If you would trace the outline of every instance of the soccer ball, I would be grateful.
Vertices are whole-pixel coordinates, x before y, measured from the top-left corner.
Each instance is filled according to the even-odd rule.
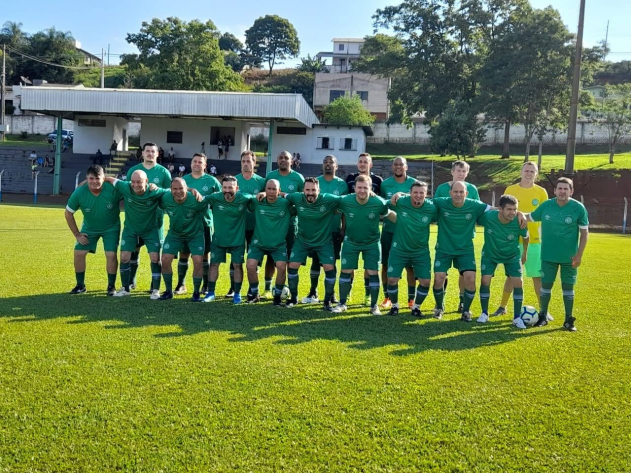
[[[530,306],[522,306],[521,312],[520,312],[519,316],[526,326],[531,326],[538,322],[539,316],[538,311],[534,307]]]
[[[291,294],[289,289],[288,286],[284,286],[281,292],[281,300],[283,301],[287,301],[285,300],[289,299]]]

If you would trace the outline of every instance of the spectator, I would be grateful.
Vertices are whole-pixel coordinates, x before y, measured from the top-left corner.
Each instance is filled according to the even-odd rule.
[[[169,163],[167,168],[171,175],[173,176],[175,171],[175,167],[173,163]]]
[[[118,144],[116,141],[117,140],[113,140],[112,144],[110,147],[110,156],[116,157],[117,156],[117,152]]]
[[[159,149],[157,161],[160,165],[163,162],[164,158],[164,151],[162,147],[159,148]]]
[[[210,169],[210,174],[213,176],[217,176],[217,169],[215,165],[213,164],[211,164]]]
[[[224,142],[223,141],[220,137],[217,144],[218,148],[218,159],[221,159],[223,155]]]
[[[50,174],[54,173],[55,161],[55,156],[53,155],[50,160],[51,162],[51,168],[48,173]]]
[[[103,163],[103,155],[100,149],[97,149],[97,151],[95,155],[95,161],[94,159],[95,164],[102,165]]]
[[[232,137],[229,135],[225,140],[225,148],[224,150],[225,158],[227,161],[228,157],[229,148],[232,144]]]
[[[34,149],[30,154],[29,157],[30,162],[31,160],[31,164],[35,164],[38,158],[37,154]]]
[[[142,160],[142,151],[141,147],[138,147],[136,150],[136,158],[138,162],[141,162]]]
[[[173,148],[174,147],[171,147],[168,153],[168,156],[169,162],[173,162],[175,157],[175,152]]]
[[[295,165],[296,169],[300,169],[301,165],[301,160],[300,153],[297,153],[296,156]]]
[[[126,181],[127,179],[127,174],[125,173],[121,173],[121,178],[119,178],[123,181]]]
[[[37,172],[37,164],[33,163],[31,164],[32,178],[33,179],[34,179]]]
[[[37,165],[43,167],[44,165],[44,158],[40,156],[37,159]]]
[[[50,165],[50,158],[48,154],[45,155],[44,163],[44,167],[49,167]]]
[[[183,163],[180,163],[178,170],[179,170],[178,176],[181,177],[183,176],[186,170],[186,169]]]

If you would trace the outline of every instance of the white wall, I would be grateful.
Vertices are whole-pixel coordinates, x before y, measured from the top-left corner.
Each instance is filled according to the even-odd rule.
[[[217,146],[210,146],[211,127],[231,127],[235,129],[235,133],[233,137],[234,142],[228,154],[228,160],[239,160],[241,151],[246,148],[245,136],[247,132],[247,124],[240,121],[230,121],[218,119],[187,119],[143,117],[141,122],[140,137],[140,143],[153,142],[164,149],[166,154],[171,147],[173,147],[177,157],[191,158],[194,153],[201,151],[201,143],[205,141],[205,154],[211,159],[216,159],[218,155]],[[167,143],[167,131],[182,131],[182,144]]]
[[[364,103],[365,108],[371,112],[386,114],[388,111],[388,99],[387,95],[389,86],[389,79],[373,75],[360,73],[316,73],[313,99],[314,107],[322,107],[329,104],[331,90],[344,90],[346,95],[360,91],[368,91],[368,101]]]
[[[23,132],[30,134],[40,134],[47,135],[56,130],[56,118],[52,116],[42,115],[12,115],[6,117],[6,122],[10,127],[10,133],[15,134],[19,134]],[[64,119],[62,127],[63,129],[72,130],[74,129],[74,121]]]
[[[78,114],[75,118],[74,129],[73,152],[81,154],[94,154],[99,148],[104,155],[108,155],[112,140],[116,139],[119,150],[123,150],[122,135],[122,130],[127,127],[127,120],[119,117],[108,116],[88,115],[82,116]],[[106,121],[106,127],[78,126],[78,119],[101,119]]]

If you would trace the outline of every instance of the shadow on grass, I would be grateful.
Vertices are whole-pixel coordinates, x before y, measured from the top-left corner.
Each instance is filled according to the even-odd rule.
[[[68,324],[101,323],[107,329],[115,330],[155,326],[174,327],[172,332],[155,334],[159,338],[183,337],[211,331],[227,333],[230,341],[244,343],[273,338],[277,344],[293,345],[318,340],[337,340],[357,350],[392,347],[391,355],[404,356],[430,350],[460,351],[504,343],[550,332],[551,328],[522,331],[515,330],[507,317],[484,324],[460,322],[458,315],[448,314],[443,321],[430,318],[414,319],[406,309],[398,317],[370,316],[366,307],[350,306],[348,313],[338,314],[322,311],[319,305],[299,306],[290,309],[273,307],[270,303],[234,306],[229,300],[221,300],[208,304],[190,302],[185,297],[167,301],[151,301],[145,293],[122,299],[107,298],[103,292],[75,296],[61,294],[26,296],[0,299],[0,317],[9,319],[10,323],[29,323],[60,318],[70,318]],[[426,302],[426,309],[432,305],[432,300]]]

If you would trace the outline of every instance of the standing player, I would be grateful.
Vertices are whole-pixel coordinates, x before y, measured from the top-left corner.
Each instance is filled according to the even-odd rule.
[[[535,162],[527,162],[522,165],[520,183],[509,186],[503,194],[512,195],[519,201],[519,207],[522,212],[527,213],[534,211],[539,205],[548,199],[547,191],[542,187],[535,184],[538,172],[538,168]],[[524,275],[532,279],[536,296],[540,306],[541,274],[541,257],[540,226],[540,222],[532,222],[528,224],[529,236],[530,236],[527,254],[526,262],[524,266]],[[500,306],[491,316],[505,315],[507,306],[513,287],[511,283],[511,278],[507,278],[505,283],[504,290]],[[548,320],[552,320],[551,315],[547,314]]]
[[[332,155],[327,155],[323,161],[323,174],[317,178],[319,182],[320,193],[341,196],[348,194],[348,186],[344,180],[336,176],[338,165],[336,157]],[[320,273],[320,262],[316,254],[314,253],[310,272],[311,284],[309,293],[307,297],[303,298],[301,302],[305,304],[319,302],[317,291]],[[341,246],[343,237],[341,231],[341,215],[335,212],[331,217],[331,236],[333,244],[334,254],[336,260],[340,259]],[[332,303],[336,303],[335,298],[333,294]]]
[[[129,296],[131,280],[130,275],[130,261],[132,252],[139,246],[139,241],[143,241],[149,255],[151,263],[152,283],[151,299],[155,300],[160,297],[160,284],[161,270],[160,259],[161,239],[159,233],[157,211],[162,196],[167,190],[156,187],[150,191],[146,173],[139,169],[131,175],[131,182],[110,178],[105,178],[106,182],[110,183],[123,195],[125,203],[125,218],[121,241],[120,264],[121,289],[113,295],[117,297]]]
[[[553,285],[560,266],[565,317],[564,328],[570,331],[576,331],[575,320],[573,316],[574,288],[576,282],[577,274],[588,239],[588,214],[583,204],[571,198],[573,191],[573,181],[568,178],[559,178],[554,189],[556,198],[545,201],[534,211],[528,215],[531,221],[540,221],[542,244],[541,250],[542,268],[542,280],[540,314],[547,314]],[[535,326],[542,326],[548,323],[546,317],[540,317]]]
[[[484,228],[484,243],[481,260],[481,274],[480,297],[482,312],[476,322],[485,323],[489,320],[488,304],[489,306],[491,280],[494,276],[497,265],[503,263],[506,276],[511,280],[511,285],[514,289],[514,314],[513,323],[517,328],[526,329],[525,323],[519,318],[523,301],[522,266],[526,261],[529,240],[528,235],[528,228],[521,229],[516,217],[518,205],[517,199],[510,195],[502,195],[499,201],[499,209],[486,212],[477,220]],[[524,252],[520,250],[520,238],[523,242]]]
[[[252,195],[256,195],[260,192],[265,190],[265,179],[254,173],[256,158],[254,152],[246,150],[241,153],[241,173],[236,175],[237,183],[241,192]],[[248,211],[246,217],[246,223],[245,238],[248,251],[253,235],[255,227],[255,213]],[[233,297],[234,293],[234,271],[231,267],[230,274],[231,287],[226,297]],[[251,293],[250,288],[248,291],[248,300]]]
[[[95,253],[98,240],[103,237],[103,246],[105,251],[108,280],[107,295],[112,297],[116,291],[115,287],[117,271],[117,251],[120,233],[120,207],[119,203],[122,197],[118,191],[110,184],[104,182],[104,171],[100,165],[89,166],[86,173],[88,184],[79,187],[73,192],[68,201],[65,212],[65,219],[76,240],[74,252],[74,262],[76,281],[76,285],[69,294],[78,294],[86,292],[85,280],[86,258],[88,253]],[[79,209],[83,215],[83,223],[80,231],[73,216]]]
[[[241,304],[241,288],[243,281],[243,268],[245,248],[245,222],[247,209],[252,208],[251,203],[253,196],[239,192],[238,183],[234,176],[227,175],[222,178],[222,191],[213,194],[205,199],[213,210],[215,225],[215,231],[213,235],[211,261],[208,292],[203,302],[209,302],[215,300],[215,288],[220,264],[226,262],[226,254],[231,253],[231,265],[234,270],[234,285],[233,304]]]
[[[306,264],[308,255],[316,255],[325,272],[325,287],[324,310],[331,311],[332,305],[331,301],[336,281],[335,258],[330,228],[330,221],[332,216],[337,210],[341,198],[332,194],[321,194],[317,178],[311,177],[306,179],[303,193],[286,194],[285,198],[294,205],[298,219],[298,231],[294,245],[290,254],[288,274],[288,283],[291,294],[287,307],[291,307],[298,303],[298,291],[299,277],[298,273],[300,266]]]
[[[391,208],[396,211],[396,223],[389,260],[387,278],[387,289],[391,305],[388,315],[397,316],[399,311],[398,296],[398,283],[404,268],[412,268],[418,283],[412,307],[412,315],[418,317],[422,316],[420,308],[429,292],[431,281],[431,261],[429,247],[429,236],[430,224],[436,221],[438,213],[436,207],[431,200],[427,199],[428,183],[415,181],[411,185],[408,196],[404,196],[397,199],[395,204],[391,204]]]
[[[380,196],[381,194],[381,185],[383,181],[382,177],[371,172],[373,165],[372,156],[368,153],[360,153],[357,164],[358,172],[349,174],[346,179],[346,182],[349,188],[349,193],[354,193],[357,179],[360,175],[370,177],[371,181],[372,190],[375,195]],[[364,302],[367,306],[370,299],[371,290],[370,289],[368,273],[364,271],[364,277],[365,297]],[[345,232],[345,217],[342,215],[342,231]],[[354,272],[351,277],[352,281],[354,277]]]
[[[206,173],[207,159],[205,155],[200,153],[194,153],[191,163],[191,173],[184,176],[183,178],[186,183],[188,188],[197,190],[203,196],[210,195],[221,190],[221,186],[216,178]],[[201,215],[204,231],[204,242],[205,240],[203,259],[203,280],[201,289],[201,293],[206,293],[208,285],[209,257],[212,239],[211,234],[213,226],[213,215],[208,207],[205,212]],[[178,282],[175,290],[175,294],[186,294],[186,288],[185,279],[188,267],[189,253],[183,251],[179,253],[178,270]]]
[[[370,177],[362,175],[355,180],[355,193],[342,197],[339,204],[340,209],[346,217],[346,231],[341,253],[342,270],[339,280],[340,304],[333,308],[333,312],[339,313],[347,310],[346,302],[351,288],[351,277],[354,270],[358,269],[359,256],[361,255],[363,260],[364,272],[368,274],[370,294],[370,313],[374,315],[381,315],[377,302],[380,288],[379,275],[380,251],[380,216],[389,216],[393,214],[390,218],[395,219],[396,215],[389,210],[385,201],[371,192],[372,184]]]
[[[130,181],[133,173],[137,170],[141,170],[145,172],[147,176],[149,184],[154,184],[159,187],[165,189],[169,189],[171,184],[171,175],[168,170],[157,162],[159,152],[158,147],[155,143],[147,142],[142,147],[143,162],[136,165],[129,169],[127,173],[127,181]],[[131,288],[135,290],[136,284],[136,274],[139,264],[139,247],[132,254],[130,259],[131,269],[130,274]],[[157,213],[159,228],[160,241],[164,240],[163,219],[163,211],[158,208]],[[144,244],[141,240],[138,245],[142,246]]]
[[[393,176],[384,180],[380,188],[381,195],[388,203],[391,210],[394,208],[390,202],[392,196],[398,192],[409,193],[413,183],[417,182],[415,179],[407,175],[408,166],[405,158],[399,156],[394,159],[392,163]],[[382,307],[387,309],[391,307],[392,303],[389,297],[388,284],[388,264],[389,256],[395,230],[395,224],[387,220],[383,224],[381,239],[381,245],[382,269],[381,273],[384,296]],[[416,284],[415,273],[412,267],[406,267],[408,290],[408,306],[413,307],[416,289]]]
[[[267,181],[265,188],[265,197],[260,200],[252,200],[256,222],[253,235],[249,249],[247,264],[248,278],[252,292],[248,295],[247,303],[256,303],[260,301],[259,289],[258,268],[265,255],[274,261],[277,273],[273,299],[274,306],[281,306],[281,294],[285,285],[287,264],[286,234],[291,223],[293,207],[287,199],[279,198],[280,186],[277,180],[273,179]]]
[[[203,277],[202,256],[204,252],[204,227],[200,216],[208,206],[203,200],[201,195],[195,194],[195,190],[189,191],[185,181],[180,177],[176,177],[171,183],[171,192],[165,192],[160,200],[160,205],[169,216],[169,232],[164,240],[164,245],[162,251],[162,276],[164,280],[165,290],[158,299],[162,301],[173,299],[173,270],[172,265],[176,255],[181,251],[185,251],[193,256],[193,303],[202,301],[199,291]]]
[[[299,173],[291,169],[292,155],[287,151],[282,151],[277,158],[277,163],[278,169],[267,174],[265,181],[266,184],[270,179],[274,179],[278,181],[280,185],[280,191],[285,193],[302,192],[304,188],[304,177]],[[272,298],[271,286],[275,268],[274,262],[267,258],[265,270],[265,298]],[[297,218],[294,217],[290,226],[286,237],[288,254],[290,254],[294,243],[295,235],[297,231]]]
[[[450,198],[450,190],[453,183],[460,181],[466,183],[467,198],[479,200],[479,194],[476,186],[466,181],[470,170],[469,164],[465,161],[459,161],[454,162],[451,170],[452,180],[438,186],[434,195],[434,198]],[[459,279],[459,288],[460,300],[458,310],[462,314],[464,301],[464,280],[461,272]],[[448,279],[446,276],[445,281],[445,292],[447,287]],[[475,237],[475,226],[473,229],[473,234]]]

